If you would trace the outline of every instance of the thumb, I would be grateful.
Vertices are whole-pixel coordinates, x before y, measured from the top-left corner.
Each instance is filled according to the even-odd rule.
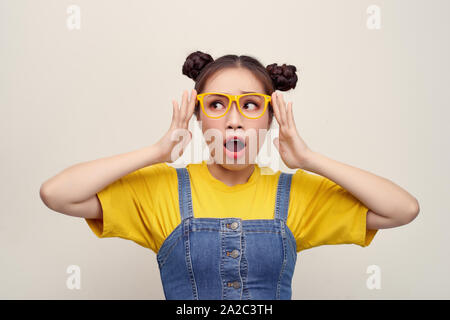
[[[189,138],[186,138],[184,141],[184,145],[183,143],[182,149],[184,150],[188,144],[192,141],[192,135],[191,131],[188,131],[189,134]]]
[[[278,151],[279,151],[279,139],[277,136],[273,141],[274,144]]]

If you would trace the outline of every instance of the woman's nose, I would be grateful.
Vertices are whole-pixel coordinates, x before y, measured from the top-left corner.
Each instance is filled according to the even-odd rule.
[[[229,127],[238,128],[242,128],[243,123],[243,117],[241,113],[240,113],[236,104],[237,103],[233,101],[229,111],[226,115],[227,119],[226,120],[226,126]]]

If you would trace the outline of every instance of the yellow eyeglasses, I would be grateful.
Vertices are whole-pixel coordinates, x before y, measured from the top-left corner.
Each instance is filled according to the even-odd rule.
[[[240,95],[231,95],[223,93],[210,92],[197,94],[197,99],[200,103],[203,112],[207,117],[215,119],[223,117],[230,109],[232,102],[235,101],[238,107],[239,112],[245,117],[249,119],[258,119],[265,113],[268,104],[271,100],[271,96],[259,93],[248,93]]]

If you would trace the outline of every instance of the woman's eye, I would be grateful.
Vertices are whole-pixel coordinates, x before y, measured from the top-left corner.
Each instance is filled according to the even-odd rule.
[[[219,109],[223,108],[223,105],[219,102],[214,102],[210,104],[210,107],[213,109]]]
[[[259,107],[256,104],[252,103],[246,103],[244,106],[245,109],[252,110],[254,110]]]

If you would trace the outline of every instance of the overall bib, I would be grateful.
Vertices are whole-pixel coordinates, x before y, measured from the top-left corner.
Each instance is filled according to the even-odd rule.
[[[177,168],[179,202],[181,222],[164,241],[157,255],[159,270],[166,299],[187,300],[236,300],[255,299],[266,300],[291,299],[291,283],[297,257],[295,237],[286,225],[292,174],[280,173],[277,189],[274,219],[263,219],[245,220],[238,218],[195,218],[193,214],[189,171],[185,168]]]

